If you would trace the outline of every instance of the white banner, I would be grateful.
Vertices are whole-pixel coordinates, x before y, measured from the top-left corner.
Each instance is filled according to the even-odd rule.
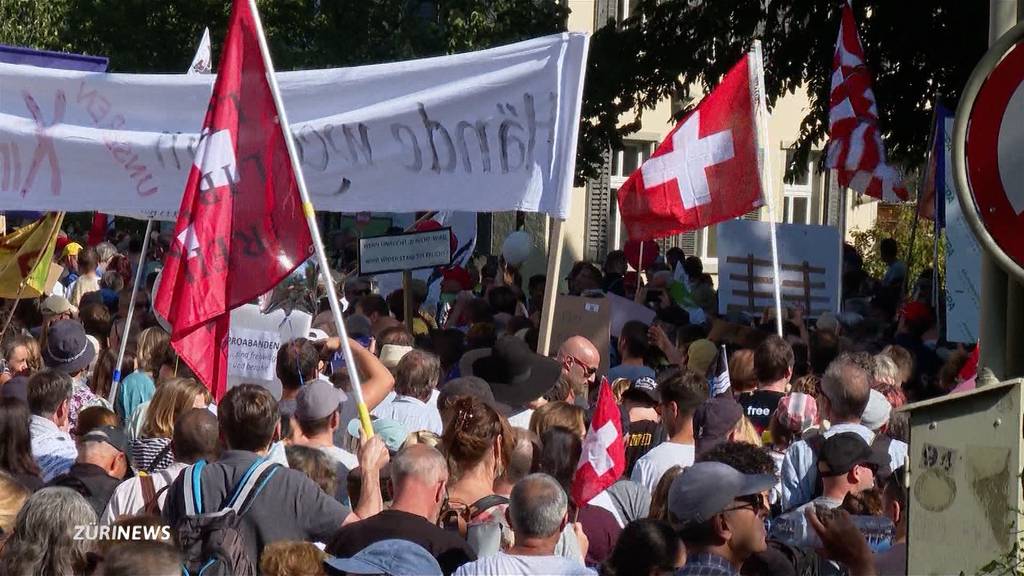
[[[779,262],[781,270],[783,308],[803,307],[807,317],[816,317],[826,311],[838,314],[839,270],[839,241],[837,228],[828,226],[785,224],[776,224]],[[774,306],[773,272],[771,257],[769,223],[739,219],[718,224],[718,251],[719,307],[722,314],[741,312],[760,318],[765,309]]]
[[[283,310],[277,310],[269,314],[261,313],[258,306],[250,304],[232,310],[228,346],[228,388],[233,387],[241,383],[259,384],[267,388],[279,399],[281,392],[281,384],[276,375],[276,356],[281,344],[299,337],[308,337],[312,318],[308,313],[296,310],[287,315]]]
[[[944,190],[946,233],[945,303],[946,313],[946,341],[971,344],[978,341],[980,321],[980,300],[979,295],[981,271],[981,253],[975,237],[964,217],[956,193],[952,170],[951,141],[954,119],[948,118],[945,127],[945,158]]]
[[[472,53],[353,68],[284,72],[278,76],[308,187],[318,210],[404,212],[438,210],[543,212],[562,219],[568,217],[588,38],[585,34],[565,33]],[[208,75],[95,74],[0,64],[0,210],[98,211],[171,220],[175,219],[215,77]]]

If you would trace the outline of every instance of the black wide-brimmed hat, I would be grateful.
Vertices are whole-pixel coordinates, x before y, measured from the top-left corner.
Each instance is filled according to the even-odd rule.
[[[504,336],[488,352],[479,352],[479,356],[472,363],[472,375],[486,380],[490,386],[496,401],[514,407],[523,407],[528,403],[539,398],[556,385],[561,373],[561,365],[556,361],[533,352],[524,341],[513,336]]]

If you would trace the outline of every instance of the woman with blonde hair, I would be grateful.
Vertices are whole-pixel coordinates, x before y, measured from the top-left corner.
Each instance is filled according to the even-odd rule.
[[[169,334],[160,327],[152,327],[142,331],[137,340],[136,361],[136,369],[120,383],[114,403],[114,410],[122,420],[127,420],[138,406],[150,400],[155,392],[155,383],[165,347],[169,346]]]
[[[174,429],[174,424],[183,413],[192,408],[205,408],[213,399],[204,386],[193,379],[173,378],[162,383],[148,406],[139,437],[130,446],[132,464],[134,468],[148,473],[161,470],[174,463],[174,456],[170,447]]]
[[[582,439],[586,434],[585,413],[584,408],[562,401],[548,403],[535,410],[530,419],[529,430],[540,437],[548,430],[554,427],[564,427]]]
[[[9,339],[3,346],[4,371],[0,376],[0,384],[4,383],[17,375],[29,375],[41,369],[42,365],[41,351],[38,341],[33,337],[22,334],[18,334]]]

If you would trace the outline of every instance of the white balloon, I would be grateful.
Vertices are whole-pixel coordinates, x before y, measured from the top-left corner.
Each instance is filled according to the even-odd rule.
[[[510,234],[505,240],[502,246],[502,254],[505,260],[509,265],[516,266],[520,265],[528,259],[533,249],[533,243],[529,234],[525,231],[517,231]]]

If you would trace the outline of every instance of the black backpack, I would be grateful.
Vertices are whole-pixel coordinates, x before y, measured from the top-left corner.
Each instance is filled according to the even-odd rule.
[[[250,557],[245,542],[244,532],[241,526],[242,518],[271,477],[281,466],[265,459],[259,459],[251,465],[235,488],[231,497],[217,512],[204,513],[202,499],[202,472],[207,463],[202,459],[183,471],[185,480],[183,486],[186,516],[177,523],[178,546],[182,554],[183,574],[189,576],[257,576],[258,558]]]

